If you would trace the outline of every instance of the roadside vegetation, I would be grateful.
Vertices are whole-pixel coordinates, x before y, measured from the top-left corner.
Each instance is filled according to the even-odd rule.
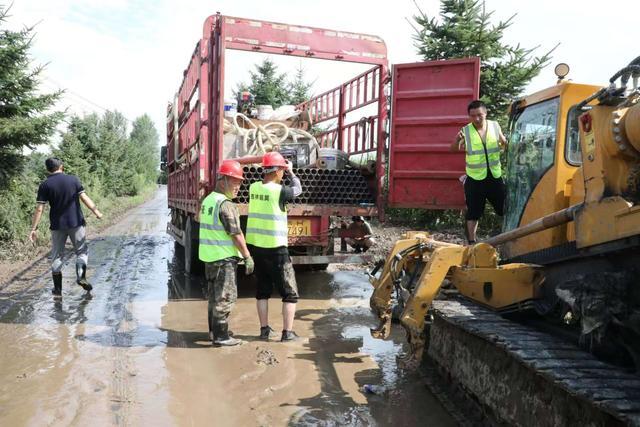
[[[86,190],[107,218],[143,201],[157,185],[159,160],[158,133],[148,115],[143,115],[130,122],[120,112],[108,111],[101,115],[92,114],[81,117],[66,114],[57,107],[63,92],[46,93],[39,87],[43,66],[33,65],[29,53],[34,35],[33,27],[16,31],[6,30],[6,21],[10,18],[7,7],[0,6],[0,259],[16,259],[28,257],[34,253],[34,246],[27,240],[38,186],[46,177],[44,159],[54,155],[64,161],[65,172],[79,176]],[[49,241],[48,214],[44,214],[39,229],[37,246],[47,246]],[[88,223],[96,220],[86,214]]]

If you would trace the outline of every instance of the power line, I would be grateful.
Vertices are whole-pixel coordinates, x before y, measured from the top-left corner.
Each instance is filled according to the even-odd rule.
[[[97,108],[106,112],[114,110],[104,107],[89,99],[66,87],[53,79],[49,77],[45,77],[43,78],[53,85],[54,85],[54,88],[62,91],[66,94],[69,94]],[[120,113],[124,119],[130,123],[135,122],[124,115],[124,114]]]

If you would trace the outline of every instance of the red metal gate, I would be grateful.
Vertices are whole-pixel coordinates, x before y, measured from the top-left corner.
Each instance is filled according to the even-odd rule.
[[[393,65],[391,128],[389,156],[389,185],[388,202],[390,207],[441,209],[464,208],[464,196],[462,186],[458,179],[464,172],[464,152],[450,152],[450,147],[459,129],[469,121],[466,108],[469,102],[479,97],[480,58],[440,61],[433,61]]]

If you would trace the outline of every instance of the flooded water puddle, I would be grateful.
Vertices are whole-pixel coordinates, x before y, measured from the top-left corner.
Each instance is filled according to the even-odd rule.
[[[205,283],[201,276],[184,274],[180,257],[174,256],[174,244],[164,232],[166,217],[166,197],[163,193],[91,243],[90,270],[95,289],[91,297],[73,284],[72,265],[64,269],[63,301],[55,302],[50,298],[48,277],[43,276],[27,292],[4,295],[0,303],[0,395],[0,425],[13,425],[196,425],[454,425],[452,421],[415,374],[399,369],[395,359],[403,350],[404,336],[400,334],[387,341],[374,340],[368,333],[375,320],[367,305],[371,289],[362,271],[297,273],[300,295],[294,328],[304,339],[293,343],[258,341],[259,326],[255,306],[255,277],[240,282],[238,300],[230,319],[230,327],[245,343],[235,348],[212,348],[208,336]],[[270,299],[270,324],[279,332],[282,323],[279,298]]]

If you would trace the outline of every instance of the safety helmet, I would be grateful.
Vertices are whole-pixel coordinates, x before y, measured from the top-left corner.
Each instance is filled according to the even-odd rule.
[[[231,160],[224,160],[220,166],[217,174],[231,177],[242,180],[244,179],[243,175],[243,171],[242,167],[239,162]]]
[[[277,152],[269,152],[263,155],[262,162],[263,168],[282,167],[286,167],[287,163],[283,156]]]

